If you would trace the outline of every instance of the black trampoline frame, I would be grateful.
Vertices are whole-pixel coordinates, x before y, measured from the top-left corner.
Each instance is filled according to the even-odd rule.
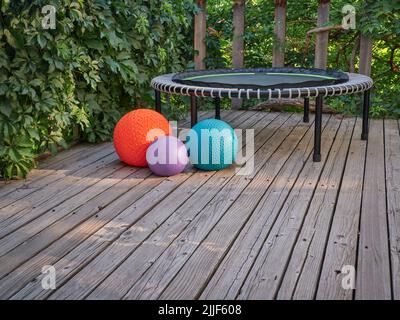
[[[314,96],[316,100],[315,107],[314,142],[313,162],[321,162],[322,109],[324,97],[331,96],[345,95],[362,92],[363,94],[362,112],[363,116],[361,140],[368,140],[369,126],[370,92],[373,85],[372,79],[366,76],[357,74],[345,73],[333,70],[327,72],[340,78],[337,84],[325,86],[316,86],[296,88],[279,88],[263,90],[259,88],[253,89],[214,87],[194,85],[190,85],[173,81],[181,76],[196,74],[238,72],[268,72],[325,72],[324,70],[315,69],[293,68],[271,68],[267,69],[228,69],[193,71],[184,73],[159,76],[153,79],[151,85],[155,90],[155,110],[161,113],[161,92],[172,94],[177,94],[190,96],[191,104],[191,126],[193,127],[197,122],[197,97],[210,97],[214,98],[215,110],[215,119],[221,119],[220,107],[221,99],[225,97],[232,99],[237,98],[245,99],[254,98],[262,99],[277,98],[304,98],[304,109],[303,122],[309,122],[309,99]],[[348,81],[344,81],[343,73],[347,77]]]

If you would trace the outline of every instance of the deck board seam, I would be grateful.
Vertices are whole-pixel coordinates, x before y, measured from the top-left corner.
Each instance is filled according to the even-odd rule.
[[[387,169],[386,171],[387,163],[387,154],[386,131],[386,122],[384,118],[383,120],[383,142],[384,154],[383,158],[384,162],[384,178],[385,184],[384,182],[385,194],[385,199],[386,221],[386,225],[388,237],[387,238],[388,252],[389,262],[389,269],[390,271],[389,275],[390,279],[390,290],[391,298],[393,301],[394,297],[394,292],[393,283],[394,283],[392,266],[391,251],[391,241],[389,219],[388,193],[387,184]]]

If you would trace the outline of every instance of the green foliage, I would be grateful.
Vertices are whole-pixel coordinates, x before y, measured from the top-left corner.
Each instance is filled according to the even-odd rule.
[[[372,116],[378,117],[389,116],[400,118],[400,20],[400,1],[383,0],[379,1],[367,0],[360,5],[359,24],[360,31],[374,39],[372,67],[372,75],[375,85],[371,111]]]
[[[330,32],[328,67],[348,71],[350,66],[350,58],[360,33],[366,34],[374,39],[372,70],[372,77],[375,83],[372,99],[371,114],[375,116],[391,116],[400,117],[400,2],[391,0],[355,0],[350,2],[346,0],[335,0],[330,3],[330,25],[340,25],[343,17],[342,9],[345,4],[352,4],[356,10],[356,30],[334,30]],[[274,40],[274,5],[272,0],[247,0],[246,5],[245,58],[245,67],[267,67],[272,65],[272,48]],[[314,51],[313,42],[306,54],[304,50],[307,31],[316,27],[318,1],[303,1],[287,0],[287,22],[285,56],[285,65],[292,66],[312,67],[314,62]],[[207,64],[209,68],[231,67],[231,57],[233,26],[232,21],[232,0],[208,0],[208,26],[211,28],[207,38],[208,51]],[[347,114],[356,114],[360,111],[359,102],[354,95],[347,98],[332,99],[330,103],[335,107]],[[355,71],[358,66],[359,59],[355,59]]]
[[[79,126],[82,139],[93,142],[109,139],[115,124],[125,111],[152,101],[148,83],[154,75],[183,69],[191,58],[191,21],[195,8],[192,0],[109,0],[59,0],[13,1],[7,0],[0,3],[0,175],[6,178],[23,177],[35,166],[35,156],[45,150],[56,151],[58,146],[68,147],[74,127]],[[42,6],[55,5],[57,19],[56,30],[43,30],[42,25]]]

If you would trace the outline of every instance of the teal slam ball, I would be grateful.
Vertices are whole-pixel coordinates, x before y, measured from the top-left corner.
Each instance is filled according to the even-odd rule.
[[[186,146],[189,151],[189,158],[192,165],[201,170],[214,171],[221,170],[230,166],[235,161],[238,150],[238,140],[233,128],[230,125],[223,121],[215,119],[208,119],[199,122],[190,130],[188,135],[186,138]]]

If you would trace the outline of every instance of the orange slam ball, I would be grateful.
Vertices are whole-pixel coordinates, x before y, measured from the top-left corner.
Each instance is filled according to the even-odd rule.
[[[149,109],[138,109],[125,114],[119,121],[114,130],[114,145],[119,158],[124,162],[129,165],[141,167],[147,167],[146,152],[149,145],[159,136],[172,134],[172,130],[166,118],[156,111]]]

